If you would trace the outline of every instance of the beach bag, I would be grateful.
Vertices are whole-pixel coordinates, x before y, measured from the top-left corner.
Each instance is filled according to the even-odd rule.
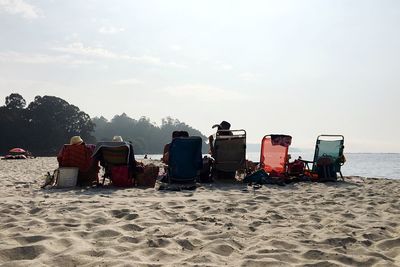
[[[243,180],[243,182],[248,184],[249,185],[254,185],[273,184],[283,186],[285,185],[285,182],[283,178],[277,177],[273,177],[269,175],[265,171],[264,169],[260,169],[251,174],[246,176]]]
[[[204,157],[203,159],[202,168],[200,174],[200,183],[207,183],[212,182],[211,172],[212,160],[212,159],[208,157]]]
[[[265,182],[266,180],[269,176],[265,171],[264,169],[260,169],[251,174],[247,175],[243,180],[243,182],[251,185],[254,184],[264,184],[267,182]]]
[[[159,171],[159,167],[153,164],[149,164],[149,165],[144,166],[143,171],[142,173],[138,173],[135,178],[135,185],[139,187],[154,188]]]
[[[337,175],[335,167],[335,162],[332,157],[328,156],[323,156],[318,159],[317,163],[317,167],[318,181],[322,182],[333,181],[337,181]]]
[[[133,187],[134,185],[134,181],[128,166],[115,166],[111,168],[111,180],[113,185],[119,187]]]
[[[288,164],[288,174],[292,176],[298,176],[302,174],[304,174],[305,168],[305,163],[303,161],[299,160],[296,159],[294,162]]]
[[[57,169],[56,169],[54,173],[55,183],[55,187],[58,188],[66,188],[75,187],[77,184],[78,175],[79,171],[79,168],[73,167],[61,167]]]

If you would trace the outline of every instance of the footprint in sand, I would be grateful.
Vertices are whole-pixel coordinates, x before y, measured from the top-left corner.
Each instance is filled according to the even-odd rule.
[[[228,256],[229,256],[233,253],[235,249],[228,245],[223,244],[212,247],[210,251],[216,254],[227,257]]]
[[[340,238],[341,237],[337,238],[330,238],[326,239],[320,243],[325,244],[327,244],[336,247],[345,247],[350,244],[357,242],[357,241],[355,238],[351,237],[346,237]]]
[[[46,249],[44,246],[40,245],[32,245],[30,246],[24,246],[7,249],[0,250],[0,261],[7,261],[26,260],[32,260],[36,258],[43,253]]]
[[[48,236],[36,235],[34,236],[23,236],[15,238],[15,240],[19,242],[21,245],[25,245],[39,242],[50,238]]]
[[[120,228],[126,231],[132,231],[139,232],[144,230],[144,228],[135,224],[126,224],[120,227]]]
[[[168,246],[171,242],[168,240],[163,238],[159,238],[157,239],[149,239],[147,242],[148,247],[158,248],[162,247],[161,248]]]
[[[128,236],[124,236],[122,237],[117,240],[121,243],[125,243],[124,242],[128,243],[137,244],[143,241],[143,238],[140,238]]]
[[[133,220],[139,217],[139,215],[135,213],[131,213],[130,210],[126,209],[121,209],[123,210],[111,210],[110,212],[112,216],[119,219],[124,218],[127,220]]]
[[[195,247],[189,240],[177,240],[176,242],[181,246],[183,250],[188,250],[192,251]]]
[[[41,209],[43,208],[39,208],[37,207],[32,209],[28,212],[33,215],[34,214],[38,213],[43,210]]]
[[[323,251],[312,249],[313,250],[309,250],[303,254],[303,257],[310,260],[321,260],[325,257],[327,257],[327,256]]]
[[[120,232],[109,229],[105,229],[107,230],[100,230],[96,232],[93,234],[93,238],[97,239],[98,238],[107,238],[119,236],[122,234]]]
[[[393,248],[397,248],[400,247],[400,237],[392,239],[387,239],[380,242],[379,242],[377,246],[381,249],[384,250],[389,250]]]

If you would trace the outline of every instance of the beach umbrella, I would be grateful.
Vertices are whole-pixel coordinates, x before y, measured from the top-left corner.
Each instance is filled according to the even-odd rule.
[[[26,153],[26,151],[24,149],[20,148],[14,148],[9,151],[11,153]]]

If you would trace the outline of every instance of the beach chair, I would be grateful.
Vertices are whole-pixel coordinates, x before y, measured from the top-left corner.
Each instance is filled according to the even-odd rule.
[[[344,135],[320,135],[317,137],[313,161],[309,161],[303,160],[306,164],[307,168],[311,173],[313,175],[317,175],[320,181],[333,181],[337,179],[337,173],[339,173],[342,180],[344,180],[341,170],[341,166],[343,165],[345,160],[343,152],[344,150]],[[309,164],[312,164],[312,168],[310,170]]]
[[[121,186],[126,187],[133,186],[133,175],[135,168],[135,164],[134,153],[133,148],[131,143],[127,142],[100,142],[96,144],[96,148],[93,154],[93,157],[100,161],[100,165],[104,168],[104,172],[102,184],[104,184],[106,178],[110,179],[111,183],[117,186]]]
[[[91,144],[83,144],[75,145],[65,144],[60,151],[57,157],[58,162],[60,168],[71,167],[75,167],[79,169],[78,177],[77,182],[78,185],[89,185],[94,182],[98,182],[98,173],[99,171],[98,162],[91,157],[94,150],[95,146]]]
[[[173,139],[170,145],[169,150],[169,162],[167,172],[168,183],[183,184],[187,184],[194,183],[198,180],[202,166],[202,138],[195,136],[189,137],[178,137]]]
[[[273,135],[267,135],[263,137],[261,145],[260,162],[260,168],[264,170],[267,173],[272,176],[282,177],[287,176],[287,170],[289,158],[288,157],[288,150],[291,143],[292,137],[288,135],[279,135],[275,134]]]
[[[234,179],[236,171],[242,170],[245,171],[246,169],[246,131],[242,129],[240,130],[218,130],[215,137],[214,146],[213,144],[214,150],[213,156],[214,160],[212,171],[214,177],[223,178]]]

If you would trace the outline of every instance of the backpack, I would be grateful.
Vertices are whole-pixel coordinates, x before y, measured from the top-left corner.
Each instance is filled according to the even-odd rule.
[[[291,176],[299,176],[303,174],[304,174],[305,168],[305,163],[303,161],[296,159],[295,161],[288,164],[288,174]]]
[[[213,161],[210,157],[204,157],[203,159],[202,168],[200,172],[200,183],[207,183],[212,182],[211,169]]]
[[[112,184],[117,187],[133,187],[134,185],[134,181],[132,176],[132,172],[130,170],[128,166],[115,166],[111,168],[111,176]]]
[[[316,166],[316,173],[317,171],[319,181],[323,182],[332,181],[337,181],[337,175],[335,165],[335,160],[330,156],[323,156],[318,159]]]

